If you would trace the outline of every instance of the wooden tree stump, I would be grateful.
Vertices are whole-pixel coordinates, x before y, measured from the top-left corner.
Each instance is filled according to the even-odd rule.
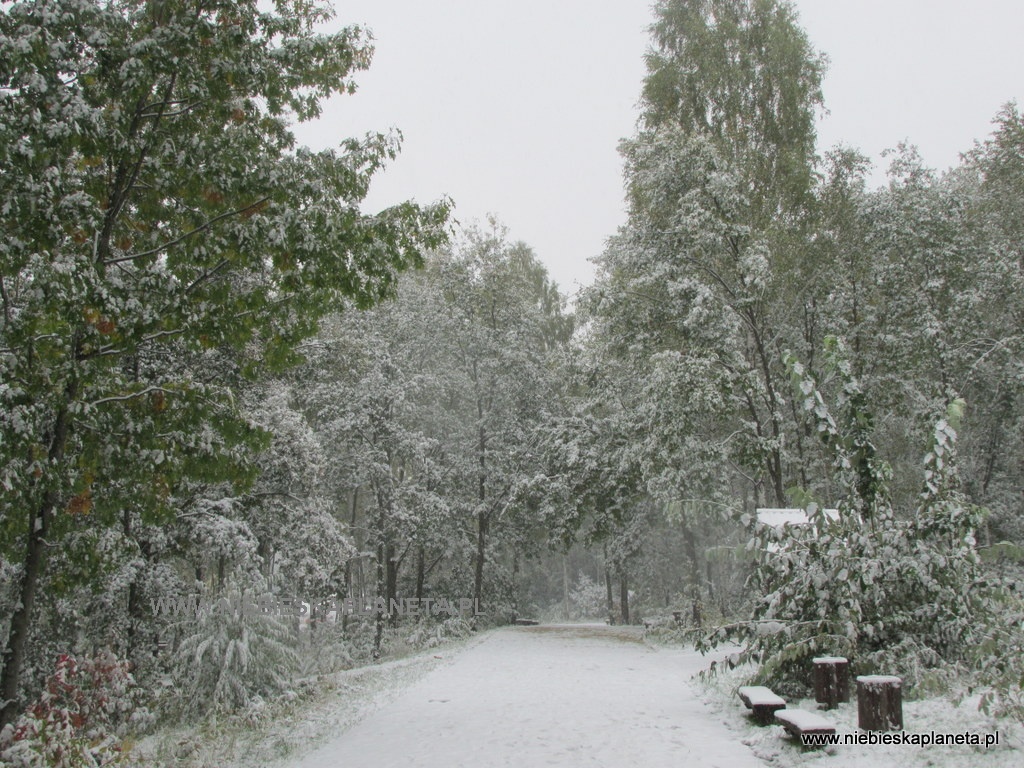
[[[858,720],[858,727],[864,731],[877,731],[902,730],[903,726],[901,678],[894,676],[857,676]]]
[[[846,658],[829,656],[812,659],[815,666],[815,687],[816,701],[821,704],[825,704],[827,709],[834,709],[841,702],[845,703],[850,701],[848,670],[848,662]]]

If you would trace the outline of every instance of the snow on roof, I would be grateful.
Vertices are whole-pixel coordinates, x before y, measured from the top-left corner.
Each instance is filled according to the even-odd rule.
[[[810,523],[810,515],[808,510],[796,508],[758,508],[756,510],[757,522],[777,528],[787,525],[806,525]],[[838,509],[823,509],[825,516],[831,520],[839,520],[839,514]]]
[[[822,657],[816,657],[812,659],[812,663],[817,664],[839,664],[848,663],[847,658],[835,656],[824,656]]]

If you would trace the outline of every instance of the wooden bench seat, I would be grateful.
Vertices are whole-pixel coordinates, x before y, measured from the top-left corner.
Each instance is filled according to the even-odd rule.
[[[834,723],[821,715],[803,710],[795,709],[785,709],[776,712],[774,716],[776,723],[783,726],[788,732],[798,739],[805,734],[834,734],[836,730]]]
[[[775,713],[780,710],[784,710],[786,706],[786,701],[764,686],[743,686],[738,689],[738,695],[748,709],[750,709],[755,720],[762,725],[772,724]]]

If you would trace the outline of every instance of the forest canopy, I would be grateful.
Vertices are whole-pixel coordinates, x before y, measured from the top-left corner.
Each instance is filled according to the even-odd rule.
[[[0,752],[46,742],[56,722],[76,749],[165,720],[239,712],[286,696],[295,680],[526,616],[669,624],[671,637],[705,646],[737,639],[762,680],[799,689],[810,656],[842,652],[861,670],[925,669],[981,687],[992,710],[1022,717],[1024,450],[1024,115],[1008,103],[957,167],[938,174],[907,144],[892,150],[886,184],[870,188],[868,160],[852,147],[820,148],[815,131],[825,66],[788,3],[777,0],[662,0],[657,3],[636,134],[621,141],[628,218],[597,258],[598,277],[571,305],[534,252],[496,221],[455,228],[447,201],[362,211],[372,177],[399,152],[396,137],[375,133],[320,152],[296,145],[293,124],[317,117],[326,98],[352,92],[374,53],[366,29],[318,32],[329,9],[307,2],[45,0],[3,4],[0,22],[0,618],[2,710]],[[337,614],[338,601],[406,600],[469,599],[480,615]],[[758,507],[804,509],[809,525],[785,530],[757,522]],[[288,598],[302,610],[287,614],[231,608]],[[120,703],[106,711],[83,704],[116,687]],[[49,679],[76,693],[55,699]]]

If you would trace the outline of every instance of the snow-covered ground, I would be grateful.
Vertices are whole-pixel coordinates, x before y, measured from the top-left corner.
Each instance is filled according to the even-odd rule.
[[[704,703],[689,679],[709,661],[692,651],[670,648],[655,649],[641,642],[637,630],[596,624],[507,628],[495,632],[427,674],[392,701],[316,751],[282,764],[294,768],[328,768],[357,765],[433,768],[507,766],[608,766],[750,768],[764,765]]]
[[[162,755],[144,765],[173,765],[177,768],[337,768],[354,765],[487,768],[491,766],[610,766],[713,768],[932,768],[1018,768],[1024,764],[1024,729],[1013,723],[994,721],[978,712],[975,698],[957,706],[940,698],[904,703],[905,727],[911,733],[1000,732],[1000,747],[985,751],[969,747],[843,746],[804,751],[776,725],[761,727],[752,723],[734,691],[750,670],[724,672],[705,684],[693,677],[711,662],[692,650],[644,644],[638,629],[592,625],[546,625],[497,629],[404,659],[325,676],[317,681],[315,694],[301,696],[290,710],[278,710],[251,726],[164,736]],[[839,734],[856,732],[856,703],[825,714],[837,723]],[[813,701],[789,703],[816,712]]]
[[[958,704],[940,697],[903,702],[904,728],[907,734],[961,734],[967,732],[979,734],[999,733],[999,746],[988,749],[967,746],[845,745],[813,750],[802,750],[776,725],[762,727],[753,723],[735,693],[737,687],[750,673],[751,669],[734,669],[704,683],[695,683],[703,692],[703,701],[720,722],[728,728],[732,738],[745,744],[767,765],[788,768],[1018,768],[1024,764],[1024,728],[1011,721],[993,719],[978,711],[979,696],[966,698]],[[836,725],[838,734],[857,734],[857,706],[855,695],[853,701],[828,712],[819,711],[814,700],[790,701],[787,706],[824,715]]]
[[[292,695],[264,707],[255,707],[245,715],[227,718],[218,722],[203,721],[196,727],[181,726],[162,730],[143,739],[132,751],[129,765],[144,768],[171,766],[175,768],[261,768],[290,766],[296,758],[348,729],[398,697],[431,671],[449,664],[468,647],[485,640],[489,632],[464,639],[449,641],[444,645],[406,657],[306,679]]]

